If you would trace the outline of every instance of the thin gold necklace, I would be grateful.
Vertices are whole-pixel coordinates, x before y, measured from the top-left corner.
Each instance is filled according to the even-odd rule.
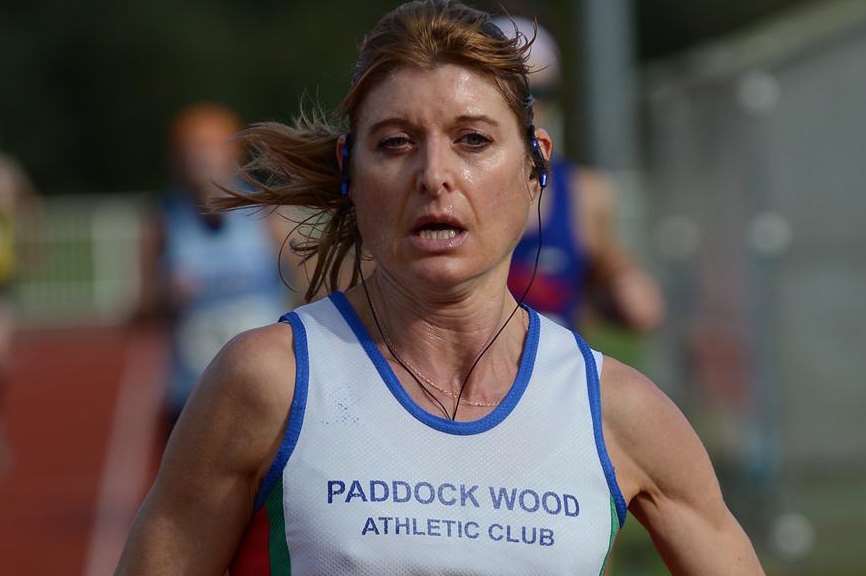
[[[418,378],[422,380],[436,390],[446,395],[455,400],[459,397],[453,392],[443,388],[438,385],[402,356],[401,357],[402,363]],[[504,397],[494,402],[490,402],[474,401],[464,397],[461,402],[474,407],[495,407],[499,405]],[[396,345],[391,341],[387,334],[383,329],[382,335],[389,349],[397,349]]]
[[[360,269],[360,260],[356,258],[356,268],[370,312],[378,330],[395,361],[399,364],[413,377],[424,392],[442,411],[448,420],[455,421],[462,400],[462,396],[469,378],[483,356],[496,341],[520,308],[533,281],[530,282],[515,307],[504,322],[476,357],[472,365],[464,378],[454,404],[453,410],[449,411],[439,399],[432,394],[413,371],[408,368],[403,361],[390,346],[378,317],[369,292],[365,278]],[[533,271],[533,280],[540,255],[540,242],[536,255],[536,259]]]

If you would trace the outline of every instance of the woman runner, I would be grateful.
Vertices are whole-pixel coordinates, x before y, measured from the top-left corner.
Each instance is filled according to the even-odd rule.
[[[530,40],[506,37],[485,14],[455,2],[427,0],[402,5],[384,17],[365,38],[344,105],[346,128],[306,116],[293,126],[257,125],[245,134],[254,158],[246,170],[256,192],[235,196],[230,206],[302,206],[322,214],[300,250],[316,259],[309,295],[326,286],[331,295],[286,315],[281,322],[241,334],[226,346],[208,368],[173,432],[158,478],[139,513],[117,573],[121,574],[170,574],[485,575],[599,575],[628,510],[647,528],[672,573],[679,575],[763,575],[749,540],[726,507],[707,454],[682,414],[645,376],[590,349],[579,336],[532,311],[506,289],[511,254],[546,183],[552,143],[547,132],[534,126],[525,60]],[[340,292],[341,264],[348,257],[361,272],[360,257],[372,258],[374,270]]]

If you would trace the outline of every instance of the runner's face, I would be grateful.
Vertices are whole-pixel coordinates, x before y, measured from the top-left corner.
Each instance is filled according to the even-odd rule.
[[[231,140],[234,131],[232,123],[218,119],[213,119],[208,121],[202,121],[189,127],[183,135],[178,138],[175,144],[175,164],[183,183],[192,188],[199,197],[199,201],[207,201],[211,195],[221,192],[213,183],[229,184],[236,170],[237,156],[237,147]]]
[[[351,192],[364,245],[385,272],[409,282],[422,282],[431,287],[451,288],[490,274],[500,274],[504,286],[511,252],[524,229],[532,196],[537,192],[537,183],[530,179],[531,170],[523,128],[492,80],[458,65],[442,65],[430,70],[400,68],[372,89],[360,106],[352,151]]]

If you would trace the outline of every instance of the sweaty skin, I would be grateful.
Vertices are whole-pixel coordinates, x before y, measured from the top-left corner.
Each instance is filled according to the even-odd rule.
[[[457,65],[441,65],[431,70],[399,69],[370,92],[360,110],[352,163],[352,194],[362,238],[378,266],[368,281],[372,299],[401,354],[430,377],[455,389],[480,349],[515,307],[506,285],[510,254],[524,228],[533,196],[538,192],[518,122],[491,80]],[[160,472],[133,528],[117,574],[223,575],[252,512],[255,492],[278,447],[292,398],[294,366],[291,329],[283,324],[244,333],[228,344],[206,372],[171,438]],[[696,435],[677,408],[644,376],[608,357],[603,364],[602,389],[604,432],[620,485],[634,515],[646,526],[673,575],[754,576],[764,574],[748,539],[725,506],[708,457]],[[512,382],[527,329],[525,314],[513,318],[471,375],[464,395],[480,400],[500,397],[504,382]],[[459,221],[461,241],[449,246],[418,242],[417,219],[447,212]],[[434,414],[437,408],[377,342],[402,383],[417,403]],[[378,334],[360,287],[346,294],[371,334]],[[457,420],[476,420],[493,408],[460,404]],[[546,132],[537,132],[545,156],[553,148]],[[454,399],[443,393],[438,399],[450,408]]]

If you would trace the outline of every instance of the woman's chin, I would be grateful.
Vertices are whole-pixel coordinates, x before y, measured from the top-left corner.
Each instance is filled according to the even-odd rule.
[[[451,257],[430,257],[412,262],[404,266],[402,275],[408,281],[424,287],[438,291],[448,291],[459,287],[476,276],[481,272],[462,259]]]

